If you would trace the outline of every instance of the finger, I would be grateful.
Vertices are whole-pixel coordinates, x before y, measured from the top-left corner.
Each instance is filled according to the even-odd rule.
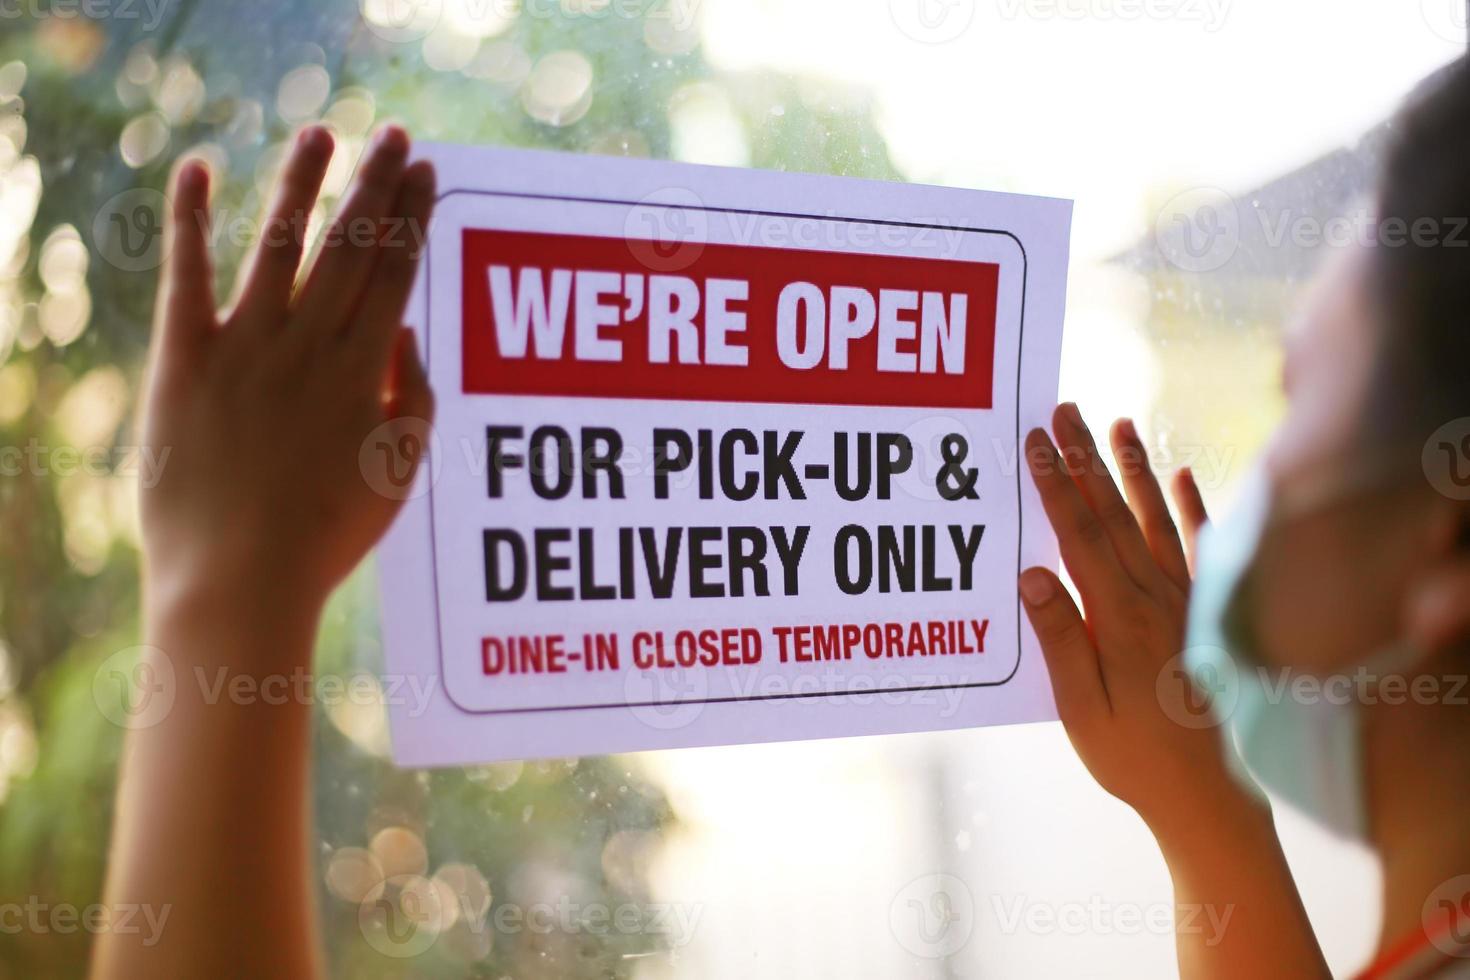
[[[1061,555],[1088,608],[1096,601],[1104,608],[1117,604],[1137,588],[1121,566],[1106,531],[1067,472],[1050,438],[1043,429],[1036,428],[1028,436],[1026,442],[1027,462],[1047,516],[1057,536]]]
[[[1414,586],[1408,618],[1409,634],[1416,648],[1430,653],[1456,648],[1470,635],[1470,565],[1437,570]]]
[[[180,165],[173,178],[171,210],[166,223],[167,259],[161,284],[155,331],[160,355],[166,357],[190,357],[213,335],[216,313],[213,285],[213,269],[208,247],[209,227],[208,199],[209,175],[206,165],[198,159],[188,159]]]
[[[409,146],[408,136],[400,126],[389,126],[380,130],[359,168],[348,198],[323,236],[321,251],[297,300],[293,319],[319,338],[336,335],[356,308],[377,260],[383,223],[397,197]]]
[[[418,350],[417,339],[413,331],[402,327],[398,332],[396,349],[388,399],[387,414],[389,418],[417,418],[432,423],[435,410],[435,403],[425,367]]]
[[[1190,584],[1189,568],[1181,539],[1158,481],[1149,463],[1147,451],[1138,435],[1132,419],[1119,419],[1113,427],[1110,441],[1122,475],[1125,492],[1156,564],[1177,586],[1187,591]]]
[[[275,199],[261,227],[254,251],[247,261],[233,320],[250,328],[284,324],[304,247],[308,219],[316,200],[333,153],[334,144],[330,134],[323,126],[310,126],[300,133],[279,179]]]
[[[1185,467],[1176,472],[1171,482],[1171,492],[1178,510],[1183,530],[1184,543],[1187,550],[1189,565],[1192,572],[1196,566],[1198,536],[1200,529],[1209,521],[1205,505],[1191,469]]]
[[[1106,532],[1121,565],[1133,580],[1145,589],[1152,589],[1159,580],[1159,570],[1136,519],[1098,453],[1096,444],[1076,405],[1069,402],[1057,407],[1053,422],[1069,473]]]
[[[422,242],[434,202],[435,178],[432,163],[420,161],[407,168],[392,213],[395,219],[403,219],[397,230],[381,247],[379,260],[356,317],[345,336],[355,352],[355,360],[371,378],[382,378],[398,343],[403,317],[418,266]]]
[[[1027,615],[1037,635],[1047,667],[1059,716],[1069,731],[1087,726],[1110,712],[1109,698],[1100,670],[1097,654],[1083,618],[1072,599],[1055,575],[1048,569],[1033,567],[1023,572],[1019,581],[1019,589]]]

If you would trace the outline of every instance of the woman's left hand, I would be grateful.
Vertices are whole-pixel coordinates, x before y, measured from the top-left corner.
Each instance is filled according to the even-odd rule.
[[[1190,822],[1240,794],[1227,769],[1219,728],[1204,715],[1207,706],[1181,667],[1194,537],[1207,516],[1197,487],[1187,469],[1175,477],[1173,489],[1186,532],[1181,538],[1132,422],[1119,419],[1110,436],[1127,496],[1119,491],[1075,405],[1061,405],[1054,415],[1055,445],[1042,428],[1031,431],[1026,442],[1027,463],[1059,542],[1061,556],[1082,598],[1082,611],[1053,571],[1038,567],[1025,570],[1019,584],[1024,606],[1037,633],[1050,674],[1059,715],[1071,741],[1092,775],[1106,790],[1131,805],[1157,833]]]

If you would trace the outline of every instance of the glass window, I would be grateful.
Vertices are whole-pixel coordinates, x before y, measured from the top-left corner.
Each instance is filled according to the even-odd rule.
[[[173,159],[202,153],[218,172],[217,208],[254,216],[294,127],[323,119],[340,139],[324,205],[341,192],[371,126],[402,119],[417,137],[1013,190],[1077,199],[1062,389],[1094,419],[1135,416],[1163,466],[1191,465],[1217,507],[1279,413],[1277,337],[1301,281],[1352,223],[1371,176],[1375,131],[1412,84],[1465,47],[1464,14],[1456,0],[1346,7],[1328,0],[993,0],[389,0],[225,3],[218,0],[25,0],[0,9],[0,504],[0,902],[92,903],[100,897],[120,733],[97,704],[98,669],[138,641],[138,604],[134,409],[148,336],[163,185]],[[1168,878],[1144,826],[1090,782],[1057,725],[403,772],[388,760],[372,568],[362,569],[333,601],[320,641],[317,669],[369,692],[321,706],[316,743],[317,879],[333,976],[640,978],[986,976],[1165,976],[1174,971]],[[1368,862],[1287,819],[1284,832],[1334,967],[1358,964],[1372,937]],[[454,894],[485,923],[463,916],[412,958],[374,941],[358,910],[385,877],[400,873]],[[0,959],[19,976],[80,975],[90,942],[85,932],[0,930]],[[217,246],[222,295],[249,240],[223,225]]]

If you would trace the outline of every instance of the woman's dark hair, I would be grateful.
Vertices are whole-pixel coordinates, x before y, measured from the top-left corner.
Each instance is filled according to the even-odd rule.
[[[1377,238],[1371,263],[1371,290],[1384,326],[1366,428],[1402,451],[1418,452],[1428,436],[1445,423],[1470,416],[1470,63],[1463,57],[1429,78],[1410,98],[1391,125],[1379,183]]]

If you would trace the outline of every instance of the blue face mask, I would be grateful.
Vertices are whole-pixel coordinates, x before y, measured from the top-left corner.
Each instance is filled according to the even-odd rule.
[[[1202,691],[1211,696],[1215,712],[1227,723],[1240,757],[1234,761],[1237,776],[1247,787],[1259,784],[1341,837],[1362,841],[1368,833],[1363,777],[1360,709],[1353,678],[1345,674],[1323,680],[1264,665],[1247,602],[1242,602],[1242,587],[1251,569],[1272,514],[1272,493],[1264,471],[1249,476],[1235,509],[1220,523],[1202,529],[1191,596],[1183,664]],[[1407,651],[1394,650],[1373,658],[1364,670],[1381,670],[1413,658]],[[1303,688],[1296,687],[1298,679],[1310,682]]]

